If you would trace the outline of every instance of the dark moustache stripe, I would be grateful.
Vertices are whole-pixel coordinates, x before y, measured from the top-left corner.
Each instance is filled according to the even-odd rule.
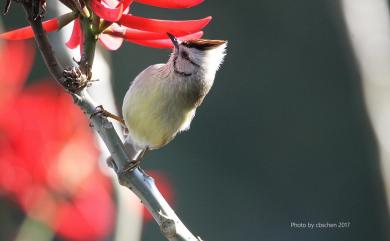
[[[174,72],[177,74],[179,74],[179,75],[187,77],[192,75],[192,73],[188,73],[177,70],[176,65],[176,63],[178,56],[175,56],[173,63]]]

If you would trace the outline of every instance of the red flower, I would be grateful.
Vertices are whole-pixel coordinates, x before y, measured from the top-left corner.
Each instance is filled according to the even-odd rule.
[[[97,29],[99,41],[103,46],[110,50],[115,50],[119,48],[124,40],[126,40],[141,45],[159,48],[173,48],[172,43],[166,34],[168,32],[178,37],[183,40],[195,39],[199,38],[204,34],[201,30],[210,22],[211,17],[195,20],[178,21],[168,20],[151,19],[134,16],[129,13],[130,6],[133,1],[158,7],[165,8],[189,8],[199,4],[204,0],[89,0],[88,7],[99,17],[101,21],[94,21],[100,26],[95,26]],[[43,22],[44,28],[47,32],[58,30],[76,18],[76,14],[71,13]],[[23,28],[0,34],[0,38],[13,40],[30,38],[34,35],[30,27]],[[81,44],[82,37],[80,22],[77,18],[74,22],[72,34],[69,40],[66,44],[69,48],[75,48]]]
[[[0,93],[7,93],[7,98],[0,94],[0,154],[0,190],[19,204],[24,211],[32,217],[46,223],[59,235],[69,240],[80,241],[89,241],[103,238],[111,232],[114,218],[114,206],[111,196],[111,181],[100,172],[97,163],[99,152],[95,145],[94,136],[88,126],[88,122],[82,114],[74,105],[70,97],[59,88],[50,82],[44,81],[20,90],[29,70],[33,58],[33,48],[24,42],[14,42],[5,44],[0,50]]]

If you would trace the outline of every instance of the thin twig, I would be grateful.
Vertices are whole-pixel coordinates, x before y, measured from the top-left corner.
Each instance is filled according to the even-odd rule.
[[[54,78],[58,83],[65,87],[64,84],[63,67],[59,63],[58,59],[55,56],[54,51],[51,45],[43,28],[42,24],[41,17],[34,18],[31,14],[30,4],[25,2],[24,1],[23,5],[27,18],[27,20],[30,24],[35,34],[35,40],[47,67]]]
[[[141,200],[152,215],[160,227],[162,234],[170,241],[201,241],[200,237],[195,237],[184,225],[172,209],[158,190],[152,177],[148,176],[140,167],[134,169],[123,144],[112,124],[107,118],[101,115],[93,115],[98,105],[94,102],[85,89],[76,93],[70,91],[76,103],[91,120],[93,128],[97,131],[109,150],[113,159],[114,164],[113,168],[117,173],[120,184],[127,187],[135,193]],[[35,34],[35,39],[41,53],[50,72],[56,81],[66,88],[64,74],[64,70],[59,63],[49,42],[45,32],[42,26],[41,17],[35,19],[31,16],[30,5],[26,3],[23,4],[29,22],[32,27]],[[90,52],[88,55],[93,57],[85,63],[91,63],[94,55]]]
[[[72,10],[75,10],[76,8],[70,0],[58,0],[67,7]]]

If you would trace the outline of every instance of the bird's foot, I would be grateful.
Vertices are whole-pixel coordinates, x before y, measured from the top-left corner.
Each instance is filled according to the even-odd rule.
[[[143,159],[143,158],[145,154],[149,149],[147,146],[138,156],[137,159],[130,162],[129,163],[127,167],[122,171],[126,172],[127,171],[131,171],[139,167],[140,164]]]
[[[106,161],[107,165],[115,170],[115,172],[119,172],[117,171],[124,172],[133,171],[135,169],[139,167],[141,161],[140,159],[134,160],[128,163],[128,164],[123,170],[119,170],[118,167],[115,162],[113,158],[111,156],[106,159]]]
[[[135,160],[134,160],[128,163],[128,164],[123,170],[123,172],[127,172],[132,171],[137,168],[139,167],[141,160],[139,159]]]
[[[142,150],[142,151],[138,156],[136,159],[136,160],[131,161],[129,165],[129,169],[132,170],[138,167],[143,159],[145,154],[145,153],[149,151],[149,147],[146,147],[146,148]]]
[[[111,118],[119,122],[123,125],[125,126],[125,122],[124,122],[123,118],[120,117],[116,115],[111,113],[111,112],[105,110],[102,105],[100,105],[96,107],[94,113],[93,112],[90,116],[90,119],[97,115],[101,115],[106,117]]]

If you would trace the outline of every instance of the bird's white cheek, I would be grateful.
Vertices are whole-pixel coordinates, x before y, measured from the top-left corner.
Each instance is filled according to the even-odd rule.
[[[212,85],[214,81],[216,72],[214,71],[209,71],[205,74],[205,78],[209,85]]]

